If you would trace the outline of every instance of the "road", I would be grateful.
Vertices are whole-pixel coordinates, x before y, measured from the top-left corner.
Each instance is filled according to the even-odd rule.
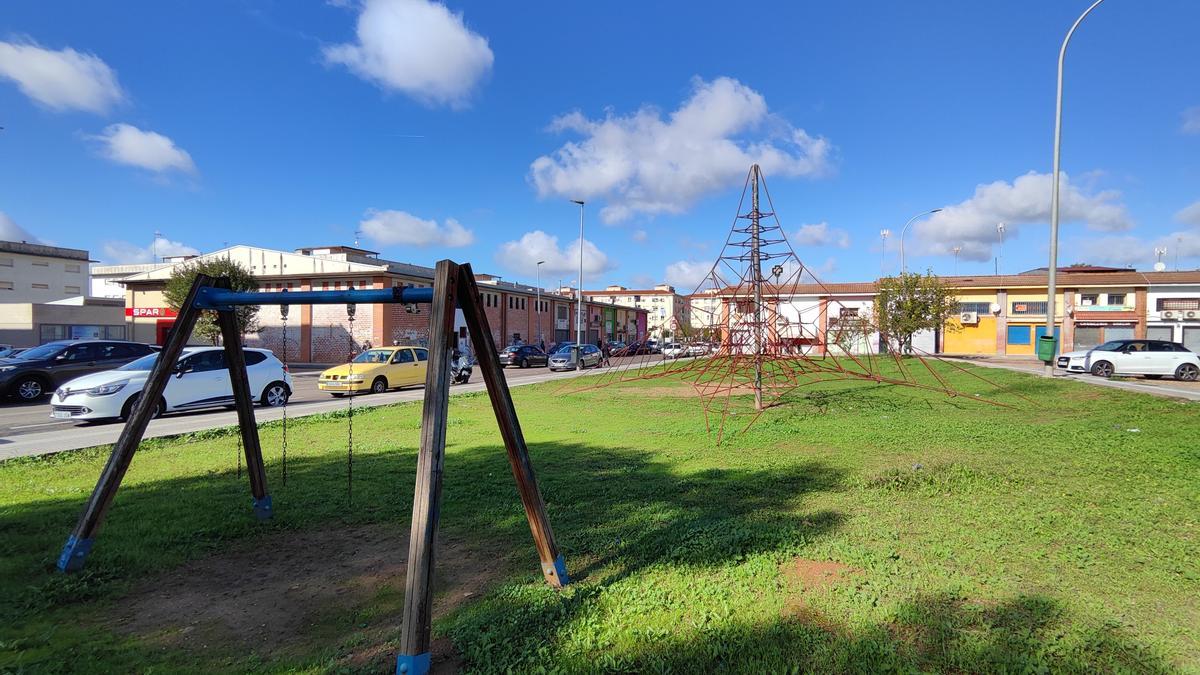
[[[1056,377],[1072,379],[1089,385],[1115,388],[1158,396],[1200,401],[1200,382],[1183,382],[1168,378],[1153,380],[1140,377],[1116,377],[1108,379],[1080,373],[1068,373],[1058,369]],[[940,355],[939,357],[973,364],[1010,370],[1037,375],[1044,374],[1044,363],[1028,357],[980,356],[961,357]]]
[[[49,397],[36,404],[22,404],[11,400],[0,404],[0,460],[47,454],[114,443],[124,425],[118,423],[89,423],[67,420],[56,421],[49,418]],[[237,424],[236,412],[222,409],[166,415],[150,422],[145,438],[174,435]],[[317,389],[318,370],[297,370],[293,369],[294,394],[287,408],[289,418],[322,413],[346,408],[346,399],[336,399]],[[553,373],[545,368],[506,368],[504,372],[509,385],[514,386],[580,376],[574,371]],[[406,389],[375,395],[354,396],[354,406],[361,408],[423,399],[424,387],[411,387]],[[484,390],[482,377],[477,366],[469,384],[453,386],[452,394]],[[284,409],[255,407],[256,419],[261,422],[281,419]],[[661,363],[661,356],[613,359],[613,367],[622,367],[635,360],[649,364]],[[583,374],[597,373],[594,368]]]

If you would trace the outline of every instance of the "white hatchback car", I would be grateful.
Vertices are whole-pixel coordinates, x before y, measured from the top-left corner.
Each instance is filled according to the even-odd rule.
[[[668,342],[662,346],[661,351],[662,355],[667,358],[678,358],[684,356],[685,348],[682,344],[675,342]]]
[[[81,377],[63,384],[52,396],[50,416],[57,419],[93,420],[114,418],[126,420],[139,396],[159,354],[155,353],[138,359],[118,368]],[[182,353],[153,416],[157,417],[165,412],[189,410],[234,405],[234,398],[223,347],[187,347]],[[261,405],[275,407],[285,405],[293,390],[292,379],[287,368],[268,349],[244,349],[251,392]]]
[[[1167,375],[1185,381],[1196,381],[1200,375],[1200,358],[1181,344],[1161,340],[1127,339],[1110,341],[1088,350],[1067,353],[1057,356],[1056,366],[1070,372],[1085,373],[1108,378],[1115,375],[1142,375],[1153,380]]]

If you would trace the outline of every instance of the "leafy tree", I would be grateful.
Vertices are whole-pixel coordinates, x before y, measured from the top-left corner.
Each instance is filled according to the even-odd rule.
[[[914,273],[903,273],[894,277],[887,277],[880,280],[875,305],[876,324],[879,331],[906,353],[912,353],[912,336],[916,333],[925,330],[948,329],[953,330],[955,326],[946,322],[957,313],[958,301],[952,289],[930,271],[925,275]]]
[[[167,304],[176,311],[180,310],[197,275],[202,273],[214,278],[223,276],[229,277],[233,291],[255,291],[259,287],[251,273],[235,261],[222,258],[204,260],[197,260],[176,266],[165,287],[164,294]],[[194,331],[195,335],[216,345],[219,343],[221,333],[216,313],[212,311],[204,311],[197,320]],[[260,329],[257,316],[259,309],[258,305],[237,306],[235,313],[240,334],[257,333]]]

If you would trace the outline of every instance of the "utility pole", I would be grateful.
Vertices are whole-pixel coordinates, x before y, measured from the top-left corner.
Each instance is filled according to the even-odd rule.
[[[543,260],[537,262],[535,267],[537,275],[535,310],[537,318],[537,329],[539,346],[543,348],[544,337],[542,332],[541,313],[542,314],[540,296],[541,291],[540,278],[540,266],[546,262]]]
[[[880,229],[881,245],[881,255],[880,276],[881,278],[885,276],[886,244],[887,239],[890,235],[890,229]]]
[[[954,256],[954,275],[957,276],[958,274],[958,266],[959,254],[963,248],[960,246],[956,246],[952,248]]]
[[[578,300],[576,316],[576,353],[576,370],[583,370],[582,347],[584,343],[583,324],[583,259],[584,237],[584,201],[578,200],[570,200],[580,206],[579,247],[579,273],[577,293]]]
[[[760,168],[756,163],[752,168],[753,177],[752,188],[751,235],[751,269],[754,298],[754,394],[756,411],[763,411],[762,394],[762,348],[763,344],[762,309],[762,274],[760,256],[760,225],[759,192]]]
[[[159,262],[157,251],[157,242],[162,236],[161,231],[155,230],[153,234],[154,237],[152,243],[152,262],[156,263]]]
[[[1001,222],[997,224],[997,230],[999,238],[999,249],[998,254],[995,258],[995,274],[999,276],[1000,272],[999,262],[1003,255],[1004,232],[1006,228],[1005,223]]]

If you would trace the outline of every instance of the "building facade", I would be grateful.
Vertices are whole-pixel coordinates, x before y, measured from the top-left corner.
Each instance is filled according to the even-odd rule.
[[[21,242],[0,241],[0,303],[48,303],[87,295],[89,291],[89,267],[91,262],[88,251]]]
[[[632,289],[617,285],[611,285],[600,291],[583,291],[584,299],[596,302],[625,306],[645,310],[647,318],[646,332],[650,338],[661,339],[670,337],[682,326],[691,325],[690,311],[691,305],[690,299],[678,294],[673,286],[666,284],[660,284],[651,289],[642,290]]]
[[[285,344],[289,361],[299,363],[336,363],[345,361],[348,355],[368,345],[412,344],[427,345],[429,333],[429,308],[421,306],[359,304],[352,322],[344,304],[290,306],[286,326],[278,305],[264,304],[258,312],[259,332],[245,337],[248,345],[265,347],[283,356]],[[235,261],[255,275],[261,293],[432,286],[434,268],[383,259],[375,251],[343,246],[301,248],[290,252],[240,245],[197,257],[195,261],[223,258]],[[550,344],[574,339],[574,301],[556,294],[481,273],[476,279],[495,343],[500,347],[518,342]],[[119,280],[126,289],[125,313],[130,339],[162,345],[177,316],[167,304],[163,291],[176,266],[192,261],[179,261],[160,265]],[[589,341],[598,341],[610,315],[614,337],[638,330],[638,310],[605,303],[585,302]],[[456,310],[456,330],[464,350],[470,348],[462,312]],[[558,316],[569,315],[572,319],[563,326]]]

